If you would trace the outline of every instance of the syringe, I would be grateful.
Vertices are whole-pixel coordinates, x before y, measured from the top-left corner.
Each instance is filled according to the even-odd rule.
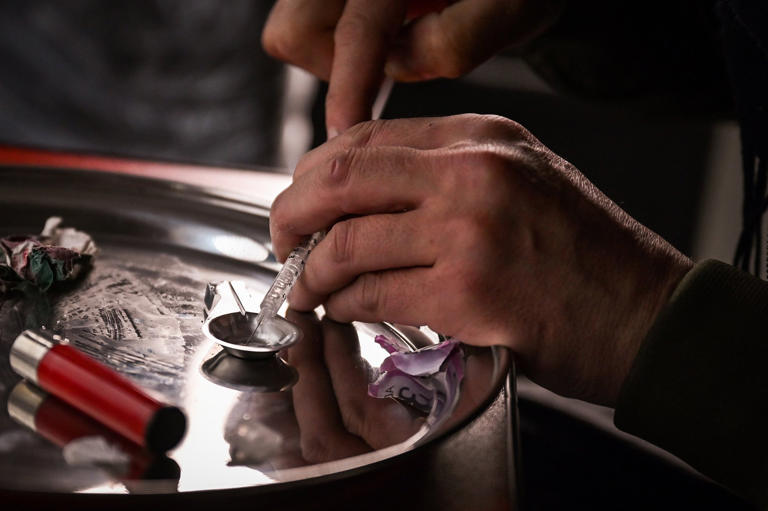
[[[273,318],[286,299],[288,294],[303,271],[308,256],[315,247],[325,236],[325,231],[318,231],[292,250],[265,296],[260,305],[260,309],[254,328],[246,342],[248,344],[264,320]]]
[[[272,319],[285,301],[289,293],[301,274],[311,251],[325,237],[326,231],[320,231],[315,233],[308,239],[292,250],[260,305],[260,310],[253,329],[245,344],[249,344],[263,322]],[[394,82],[392,78],[386,77],[381,85],[374,102],[372,109],[372,120],[379,119],[392,89]]]

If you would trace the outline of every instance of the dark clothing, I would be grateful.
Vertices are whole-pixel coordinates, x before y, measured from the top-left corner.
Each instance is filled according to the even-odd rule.
[[[616,408],[615,423],[621,429],[641,437],[677,455],[706,475],[753,502],[768,507],[768,369],[768,283],[723,263],[709,261],[698,265],[684,278],[647,336],[623,388]]]
[[[698,265],[684,278],[647,336],[621,392],[614,421],[618,427],[648,440],[676,454],[702,472],[757,505],[768,509],[768,343],[768,283],[728,265],[711,261]],[[766,163],[768,159],[768,6],[763,2],[743,0],[724,0],[718,4],[717,11],[722,23],[722,42],[730,73],[742,140],[744,178],[744,228],[736,256],[737,265],[756,274],[765,275],[766,238],[763,233],[761,219],[766,208]]]
[[[642,2],[619,2],[611,0],[572,0],[566,4],[564,11],[553,28],[524,48],[524,57],[541,76],[565,94],[598,99],[602,101],[614,99],[624,102],[641,102],[646,105],[657,105],[665,110],[705,112],[709,115],[730,112],[731,98],[718,28],[718,21],[713,8],[716,0],[650,0]]]
[[[272,4],[262,0],[126,0],[115,1],[77,0],[62,2],[55,0],[0,0],[0,142],[211,163],[272,164],[278,147],[283,70],[280,64],[266,56],[260,45],[261,30]]]

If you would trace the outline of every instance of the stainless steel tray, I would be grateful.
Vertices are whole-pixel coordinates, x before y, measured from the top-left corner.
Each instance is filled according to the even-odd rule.
[[[90,171],[0,167],[0,235],[38,232],[48,216],[63,216],[65,224],[91,233],[101,250],[91,271],[81,281],[52,293],[50,304],[33,304],[14,295],[0,298],[0,490],[15,493],[73,495],[89,493],[179,495],[189,492],[212,493],[246,487],[256,494],[346,477],[438,441],[479,414],[500,391],[509,367],[509,356],[504,349],[465,348],[465,375],[456,409],[440,417],[423,416],[398,401],[367,397],[368,366],[377,366],[387,353],[372,340],[380,332],[413,349],[436,341],[419,329],[378,324],[339,325],[314,315],[288,313],[302,329],[305,337],[282,360],[250,361],[231,358],[202,334],[203,300],[206,283],[228,279],[242,281],[258,294],[265,292],[276,269],[268,238],[268,207],[222,192],[157,180]],[[24,325],[41,320],[70,337],[78,347],[124,374],[154,395],[185,410],[190,425],[184,441],[165,458],[145,460],[147,471],[129,476],[113,467],[75,462],[66,450],[10,418],[5,403],[20,378],[11,372],[8,361],[9,345]]]

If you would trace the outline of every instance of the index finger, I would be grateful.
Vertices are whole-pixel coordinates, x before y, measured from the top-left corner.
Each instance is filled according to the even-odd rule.
[[[384,64],[391,44],[402,25],[405,18],[407,5],[405,0],[388,1],[348,0],[334,34],[334,53],[328,92],[326,99],[326,124],[330,138],[359,122],[369,120],[374,99],[383,77]]]
[[[415,149],[396,147],[376,147],[363,149],[356,149],[336,154],[313,171],[303,174],[278,196],[273,203],[270,215],[270,233],[275,253],[281,260],[303,237],[330,226],[342,217],[389,212],[394,213],[416,208],[433,190],[433,167],[445,163],[445,158],[426,158]]]

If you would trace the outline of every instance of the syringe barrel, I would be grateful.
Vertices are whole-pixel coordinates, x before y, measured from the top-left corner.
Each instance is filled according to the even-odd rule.
[[[276,314],[283,302],[301,274],[303,270],[310,253],[325,235],[325,231],[319,231],[292,250],[265,296],[260,306],[262,313],[267,312],[272,315]]]

